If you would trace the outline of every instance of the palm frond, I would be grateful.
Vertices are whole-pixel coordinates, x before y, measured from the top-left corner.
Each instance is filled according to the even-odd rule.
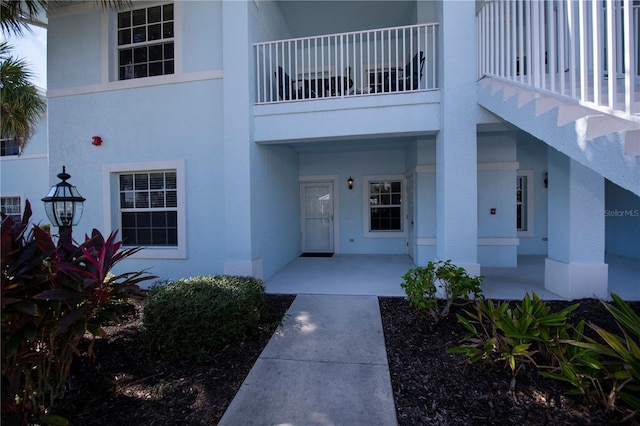
[[[26,31],[31,32],[30,23],[37,21],[40,16],[52,8],[66,5],[74,2],[61,0],[0,0],[0,25],[3,35],[13,35],[22,37]],[[113,9],[114,10],[123,10],[132,8],[133,4],[133,0],[96,0],[94,3],[101,6],[103,10]]]
[[[0,0],[0,27],[4,35],[10,35],[23,36],[25,31],[32,32],[28,24],[30,22],[36,21],[39,15],[40,15],[48,10],[51,2],[44,0],[23,0],[19,1],[13,0]]]
[[[31,81],[33,75],[29,69],[27,63],[24,59],[13,58],[10,53],[11,46],[4,42],[0,46],[0,135],[9,136],[16,140],[22,149],[27,143],[34,131],[35,123],[46,111],[46,101],[39,95],[37,87]]]

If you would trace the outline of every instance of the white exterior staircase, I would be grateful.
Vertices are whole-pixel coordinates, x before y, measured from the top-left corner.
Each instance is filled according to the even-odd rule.
[[[640,6],[632,0],[574,1],[554,0],[543,1],[486,0],[477,13],[478,55],[478,104],[620,186],[640,196],[640,56],[639,52]]]
[[[506,121],[527,132],[578,162],[590,168],[616,184],[640,196],[640,116],[635,119],[627,119],[586,107],[571,99],[559,97],[508,81],[490,77],[483,77],[478,84],[478,103],[485,108]]]

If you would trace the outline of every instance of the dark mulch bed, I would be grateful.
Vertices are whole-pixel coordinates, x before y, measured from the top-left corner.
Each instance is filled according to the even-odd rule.
[[[465,332],[455,319],[455,309],[448,320],[434,326],[411,309],[403,298],[379,298],[398,420],[400,425],[525,425],[610,424],[619,421],[619,416],[604,413],[599,406],[584,407],[579,400],[567,397],[562,386],[556,382],[543,378],[531,369],[519,371],[514,391],[509,390],[511,376],[505,371],[492,369],[479,364],[465,365],[463,356],[446,354],[446,349],[459,343]],[[209,361],[200,364],[171,362],[164,359],[161,354],[149,354],[143,348],[139,333],[141,305],[131,310],[122,323],[105,327],[107,336],[96,343],[95,350],[98,359],[91,363],[83,356],[79,391],[71,392],[56,412],[66,417],[75,425],[213,425],[218,422],[295,296],[266,295],[273,314],[257,335],[240,344],[229,347]],[[595,300],[584,300],[576,316],[586,318],[611,330],[616,330],[608,313]],[[555,311],[567,304],[562,302],[553,302]],[[633,303],[634,309],[640,310],[640,303]]]
[[[182,363],[167,361],[160,353],[152,354],[144,351],[139,330],[142,307],[139,303],[135,310],[130,312],[119,325],[104,326],[107,337],[97,341],[94,348],[97,358],[92,363],[83,355],[79,390],[70,393],[57,411],[74,425],[92,426],[113,425],[123,426],[156,425],[215,425],[220,419],[295,297],[291,295],[266,295],[271,317],[261,326],[258,334],[239,344],[229,347],[209,361],[196,364],[188,362]]]
[[[607,425],[620,422],[621,416],[614,413],[605,413],[600,406],[584,406],[581,400],[575,397],[568,397],[565,392],[568,388],[558,381],[542,378],[533,367],[524,368],[517,373],[515,387],[510,391],[512,375],[502,368],[494,369],[480,363],[468,365],[464,355],[451,355],[446,353],[447,349],[461,344],[466,331],[457,321],[455,314],[462,312],[463,307],[454,307],[448,319],[437,324],[432,324],[410,307],[403,298],[379,298],[397,414],[399,425]],[[577,323],[581,318],[590,321],[610,331],[620,334],[613,318],[602,306],[597,299],[580,300],[581,305],[572,316],[572,322]],[[570,303],[564,302],[550,302],[555,313]],[[633,301],[632,306],[636,312],[640,312],[640,303]]]

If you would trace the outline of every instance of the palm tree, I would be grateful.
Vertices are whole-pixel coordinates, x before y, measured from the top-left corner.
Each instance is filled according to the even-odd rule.
[[[25,60],[15,58],[10,54],[11,46],[4,41],[0,43],[0,137],[7,138],[12,138],[17,141],[22,150],[27,143],[39,118],[46,112],[46,102],[38,93],[37,87],[31,83],[32,74]],[[29,24],[38,22],[40,16],[44,14],[52,7],[66,2],[59,0],[0,0],[0,26],[3,36],[13,35],[18,36],[23,36],[25,31],[31,31]],[[131,0],[101,0],[94,2],[104,9],[112,8],[117,10],[131,6]]]
[[[0,44],[0,137],[14,139],[18,144],[21,151],[25,147],[34,131],[35,125],[40,117],[46,112],[46,101],[38,92],[38,88],[31,82],[33,75],[24,59],[20,59],[11,55],[12,46],[3,40]],[[0,0],[0,26],[3,36],[13,35],[18,36],[23,36],[25,31],[31,31],[29,23],[36,22],[38,15],[45,12],[49,6],[46,1],[18,0]]]
[[[36,122],[46,111],[46,102],[38,92],[38,88],[31,82],[32,75],[25,60],[13,57],[10,52],[11,46],[3,40],[0,44],[0,135],[4,138],[11,138],[17,141],[21,151],[27,143],[34,130]]]

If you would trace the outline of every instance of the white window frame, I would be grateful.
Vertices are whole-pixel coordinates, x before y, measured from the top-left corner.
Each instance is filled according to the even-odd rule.
[[[118,41],[119,36],[118,19],[118,14],[127,11],[115,12],[112,30],[113,34],[113,62],[115,71],[113,77],[113,81],[127,81],[144,80],[153,77],[171,76],[178,73],[178,69],[177,40],[177,36],[179,28],[178,23],[179,14],[177,15],[179,2],[163,1],[165,2],[155,2],[146,4],[142,7],[134,7],[129,10],[131,12],[142,9],[147,10],[151,8],[165,5],[172,4],[173,8],[173,37],[169,38],[161,38],[156,40],[140,42],[133,42],[127,45],[119,45]],[[168,43],[173,43],[173,73],[167,74],[163,73],[157,75],[126,79],[120,79],[120,65],[119,61],[120,55],[120,50],[126,48],[147,47],[153,45],[163,45]],[[149,24],[145,22],[144,27],[147,28]],[[149,61],[145,62],[148,66]],[[164,59],[162,62],[164,68]]]
[[[18,153],[16,154],[10,154],[2,155],[2,157],[16,157],[20,155],[21,154],[21,150],[19,144],[15,139],[11,137],[6,137],[8,138],[2,138],[1,137],[0,142],[12,142],[12,141],[16,144],[18,149]]]
[[[362,192],[363,198],[363,236],[366,238],[406,238],[406,201],[405,197],[406,179],[405,175],[373,175],[371,176],[363,176]],[[402,231],[370,231],[370,216],[369,193],[369,186],[371,182],[378,182],[380,181],[400,181],[402,186],[401,190],[402,194],[401,207],[401,221]]]
[[[17,214],[15,213],[11,213],[7,215],[11,216],[17,216],[17,220],[16,218],[14,218],[14,222],[19,223],[22,219],[23,214],[24,212],[23,197],[22,197],[18,195],[1,195],[0,199],[4,200],[7,199],[16,199],[18,200],[18,204],[19,210]]]
[[[534,187],[534,180],[533,178],[534,174],[533,170],[517,170],[517,178],[525,178],[527,182],[526,195],[523,199],[524,208],[526,211],[526,230],[517,230],[517,236],[520,238],[529,238],[534,236]]]
[[[177,246],[153,246],[147,247],[134,254],[130,258],[151,259],[186,259],[186,236],[187,232],[186,223],[186,202],[185,162],[181,160],[171,161],[107,164],[103,166],[103,203],[105,223],[105,229],[121,229],[121,212],[119,200],[119,175],[125,173],[146,173],[158,171],[176,170],[177,204],[178,242]],[[118,237],[123,237],[119,232]]]

